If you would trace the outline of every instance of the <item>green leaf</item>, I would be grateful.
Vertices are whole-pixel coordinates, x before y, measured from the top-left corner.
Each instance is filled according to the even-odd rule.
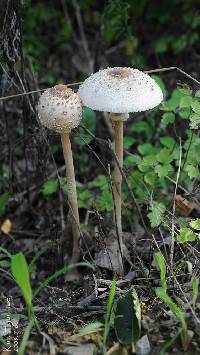
[[[150,76],[154,79],[161,89],[164,97],[167,95],[167,91],[166,86],[164,82],[160,77],[159,75],[154,75],[156,74]]]
[[[179,93],[190,96],[192,95],[192,91],[189,87],[185,87],[183,88],[179,88],[177,89],[181,92]]]
[[[189,228],[185,227],[180,229],[179,235],[176,239],[177,242],[180,243],[191,242],[196,240],[197,238],[196,234]]]
[[[162,117],[161,123],[165,125],[166,126],[171,123],[173,123],[175,120],[175,114],[170,112],[167,112],[163,114]]]
[[[163,218],[163,214],[164,214],[166,208],[163,203],[161,203],[154,201],[152,206],[151,207],[151,212],[147,215],[150,221],[151,225],[151,227],[158,227],[161,223]]]
[[[179,107],[182,108],[187,108],[191,106],[193,100],[192,96],[183,96],[180,100],[180,102]]]
[[[169,136],[164,136],[166,137],[161,137],[160,140],[161,144],[168,148],[168,149],[172,150],[175,144],[175,140],[174,138]]]
[[[127,28],[127,24],[130,14],[129,10],[130,6],[126,1],[112,0],[112,1],[108,3],[105,9],[103,19],[103,34],[106,41],[106,42],[110,43],[111,41],[115,39],[115,40],[119,38],[119,36],[123,33],[125,28]]]
[[[171,163],[172,159],[173,161],[173,156],[171,154],[170,150],[166,148],[162,148],[164,149],[161,149],[159,153],[156,156],[157,161],[162,163],[166,165],[167,164]]]
[[[6,192],[1,195],[0,196],[0,217],[2,217],[6,210],[6,208],[9,202],[11,196],[10,193]]]
[[[167,350],[171,347],[179,336],[180,335],[180,331],[177,331],[174,336],[164,342],[164,344],[163,344],[161,349],[159,355],[165,355]]]
[[[88,209],[91,208],[92,204],[92,201],[93,197],[90,191],[86,190],[84,191],[78,191],[78,207],[80,208],[84,208]]]
[[[190,178],[192,179],[193,178],[200,178],[200,175],[198,167],[197,167],[190,165],[186,165],[185,168],[185,170]]]
[[[193,308],[195,311],[196,303],[198,295],[199,291],[198,293],[199,287],[199,278],[194,276],[193,278],[192,276],[192,300]]]
[[[161,252],[155,252],[154,255],[155,260],[160,269],[161,284],[163,289],[163,290],[167,291],[166,276],[166,263],[164,258]]]
[[[141,159],[139,155],[133,154],[128,156],[124,159],[124,165],[126,168],[130,168],[134,166],[139,163]]]
[[[144,181],[148,184],[153,188],[155,187],[156,180],[156,176],[155,172],[149,172],[145,174],[144,177]]]
[[[200,101],[199,101],[195,99],[194,98],[191,104],[191,106],[194,112],[200,115]]]
[[[95,112],[91,109],[87,107],[84,107],[81,123],[81,125],[93,133],[95,131],[96,125],[96,116]],[[79,133],[75,136],[75,143],[83,146],[84,145],[89,144],[93,139],[93,138],[84,128],[80,127],[79,129]]]
[[[128,292],[121,296],[118,300],[116,308],[114,325],[117,338],[120,343],[125,344],[136,344],[136,343],[140,336],[141,328],[141,314],[140,303],[136,292],[134,288],[131,288]]]
[[[200,218],[193,220],[190,221],[190,225],[193,229],[198,230],[200,230]]]
[[[154,155],[147,155],[149,156],[145,156],[142,161],[143,162],[148,166],[150,166],[156,164],[157,160],[156,161],[156,156]]]
[[[190,128],[193,129],[198,129],[200,126],[200,114],[194,113],[189,116],[190,122]]]
[[[191,108],[184,108],[186,109],[181,109],[178,113],[179,116],[184,119],[189,119],[189,118],[191,114]]]
[[[0,260],[0,266],[1,268],[5,268],[6,270],[6,268],[10,268],[11,263],[10,262],[9,260]]]
[[[11,259],[12,258],[12,254],[9,253],[8,250],[0,246],[0,251],[2,251],[7,257]]]
[[[104,186],[108,186],[108,180],[106,176],[104,175],[99,175],[90,183],[91,187],[98,187],[103,190],[106,187]]]
[[[113,305],[116,289],[116,279],[114,278],[112,282],[112,285],[109,294],[109,296],[106,308],[106,315],[105,320],[104,335],[103,334],[104,341],[104,346],[106,345],[106,341],[109,333],[110,327],[110,321],[111,313]]]
[[[98,209],[101,211],[106,211],[108,212],[113,210],[113,200],[112,193],[108,187],[107,189],[103,190],[100,195],[99,194],[96,202],[97,208]]]
[[[47,196],[52,194],[56,192],[57,190],[57,183],[56,179],[51,179],[47,181],[43,184],[42,189],[42,191],[43,195]]]
[[[169,37],[167,36],[163,36],[161,37],[157,40],[157,41],[155,45],[155,49],[157,53],[164,53],[168,50],[169,44]]]
[[[155,172],[156,173],[157,173],[160,178],[164,178],[170,174],[173,170],[172,166],[170,165],[157,165],[154,170]]]
[[[136,139],[132,137],[128,136],[124,137],[124,149],[129,149],[136,141]]]
[[[137,148],[140,154],[146,156],[144,155],[149,155],[153,154],[157,151],[157,147],[156,149],[152,144],[148,143],[144,143],[146,144],[137,145],[139,146]]]
[[[177,89],[175,89],[175,91],[174,89],[171,97],[167,102],[168,107],[170,110],[174,110],[179,107],[179,105],[180,101],[183,96],[183,94]]]
[[[25,329],[22,339],[22,340],[19,347],[18,354],[20,355],[24,355],[25,353],[26,348],[31,332],[32,329],[34,325],[35,321],[33,318],[32,321],[31,319]]]
[[[99,330],[103,328],[104,326],[104,324],[100,322],[96,321],[98,322],[94,322],[89,324],[84,327],[79,331],[78,335],[83,336],[89,334],[94,331],[97,330]]]
[[[130,176],[129,174],[128,180],[129,186],[133,189],[134,189],[141,184],[143,175],[144,174],[140,174],[142,173],[138,171],[134,171]]]
[[[29,269],[24,255],[20,252],[20,253],[13,255],[11,259],[11,268],[12,274],[16,282],[20,288],[23,294],[27,307],[32,307],[32,298],[33,300],[32,290],[30,282]]]
[[[197,90],[195,94],[195,97],[200,98],[200,90]]]
[[[163,288],[157,288],[156,290],[156,294],[170,309],[174,314],[179,321],[181,322],[182,330],[181,336],[183,345],[186,342],[187,338],[187,325],[184,316],[183,312],[173,301]]]

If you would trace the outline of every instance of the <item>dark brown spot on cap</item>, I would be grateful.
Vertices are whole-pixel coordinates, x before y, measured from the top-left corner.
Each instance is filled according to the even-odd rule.
[[[120,78],[125,78],[129,77],[132,73],[131,72],[131,68],[114,68],[116,69],[111,69],[108,73],[108,75],[112,77],[122,79]]]
[[[65,85],[60,84],[58,85],[57,85],[50,89],[50,93],[52,96],[63,97],[65,99],[66,99],[72,95],[73,94],[73,90],[69,88]]]

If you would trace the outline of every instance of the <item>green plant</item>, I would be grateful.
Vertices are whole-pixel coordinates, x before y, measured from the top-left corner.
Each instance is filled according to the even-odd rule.
[[[187,325],[182,309],[176,304],[174,302],[171,298],[163,288],[157,288],[156,290],[156,294],[170,309],[179,321],[180,321],[182,329],[181,330],[180,337],[181,335],[181,341],[184,349],[187,349],[188,344]]]
[[[160,274],[162,289],[166,291],[167,291],[166,274],[167,270],[166,267],[166,263],[164,258],[161,252],[155,252],[154,255],[155,260],[160,269]]]
[[[193,278],[192,276],[192,302],[193,308],[195,311],[196,303],[199,291],[199,278],[194,276]]]
[[[139,340],[141,331],[141,314],[140,303],[135,289],[133,287],[118,299],[115,312],[115,331],[119,342],[123,344],[131,344],[132,348],[132,352],[136,352],[135,351],[136,342]]]
[[[82,208],[89,209],[92,207],[92,193],[88,190],[84,184],[77,181],[76,184],[77,188],[77,192],[78,208]],[[55,179],[50,179],[45,182],[42,186],[42,194],[45,196],[50,196],[57,192],[58,190],[58,181]],[[68,192],[68,189],[66,185],[66,177],[60,177],[59,180],[61,188],[66,196]]]
[[[176,317],[181,323],[182,328],[180,333],[181,339],[182,344],[184,349],[186,349],[188,345],[187,324],[182,310],[172,299],[168,294],[167,292],[166,275],[166,264],[164,259],[161,253],[157,251],[154,255],[156,261],[160,269],[161,275],[161,283],[162,287],[158,288],[156,288],[156,294],[170,309]],[[177,339],[175,335],[174,340]]]
[[[31,331],[35,323],[35,320],[33,319],[31,320],[29,320],[28,324],[25,329],[20,345],[18,350],[18,354],[20,355],[24,355],[27,344],[31,333]]]
[[[114,299],[116,290],[116,282],[115,277],[112,282],[112,285],[109,294],[109,296],[106,308],[106,314],[104,326],[103,343],[103,351],[105,355],[106,353],[106,347],[107,339],[109,334],[111,323],[111,314],[113,306]]]
[[[94,267],[90,264],[85,262],[81,262],[76,264],[72,264],[64,267],[54,273],[45,280],[37,287],[35,291],[33,291],[30,282],[30,270],[33,264],[33,260],[29,267],[25,257],[22,252],[11,256],[11,271],[14,278],[16,282],[21,290],[26,304],[28,315],[29,321],[33,320],[36,327],[39,332],[39,326],[36,318],[34,312],[33,301],[39,294],[49,283],[68,272],[74,268],[81,267],[87,267],[94,271]],[[34,261],[36,261],[36,257]]]
[[[83,113],[81,122],[81,126],[77,135],[76,135],[74,140],[75,142],[76,143],[80,145],[85,145],[90,144],[93,138],[91,134],[92,133],[94,133],[96,126],[96,113],[91,109],[87,107],[84,107],[83,109]]]
[[[115,277],[112,282],[111,288],[109,292],[109,295],[107,303],[106,308],[105,320],[104,323],[98,322],[94,322],[89,324],[84,327],[79,331],[78,336],[82,336],[90,333],[96,331],[100,332],[103,331],[102,341],[98,342],[101,349],[103,355],[106,355],[107,350],[106,349],[106,345],[111,325],[112,320],[111,319],[111,314],[112,312],[115,295],[116,289],[116,282]]]
[[[105,39],[108,43],[115,39],[119,38],[127,27],[128,21],[130,15],[129,10],[128,12],[130,6],[127,0],[114,0],[110,1],[105,10],[103,21],[104,23],[104,35]]]
[[[39,327],[34,313],[33,302],[32,304],[33,299],[33,295],[31,286],[30,281],[29,269],[25,258],[23,254],[21,252],[11,257],[11,271],[13,276],[15,280],[22,292],[26,305],[29,320],[34,320],[34,324],[39,331]]]

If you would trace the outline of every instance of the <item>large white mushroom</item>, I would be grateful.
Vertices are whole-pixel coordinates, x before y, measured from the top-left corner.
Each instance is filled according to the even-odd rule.
[[[127,120],[130,112],[137,112],[149,110],[160,104],[163,99],[163,95],[161,90],[157,83],[148,75],[136,69],[130,68],[117,67],[100,70],[93,74],[83,82],[78,91],[78,93],[84,105],[98,111],[109,112],[113,125],[115,133],[115,153],[119,163],[115,163],[114,180],[114,199],[116,214],[116,222],[120,238],[121,250],[123,250],[122,245],[122,234],[121,211],[121,190],[122,176],[119,167],[123,169],[123,122]]]
[[[71,89],[64,85],[58,85],[46,90],[40,97],[38,105],[38,114],[42,125],[59,133],[61,136],[62,145],[66,168],[67,183],[69,204],[71,209],[72,219],[73,245],[72,257],[70,263],[75,263],[79,260],[80,252],[79,248],[80,228],[78,207],[75,177],[73,159],[70,138],[69,136],[72,129],[76,128],[79,124],[82,116],[82,104],[78,95]]]

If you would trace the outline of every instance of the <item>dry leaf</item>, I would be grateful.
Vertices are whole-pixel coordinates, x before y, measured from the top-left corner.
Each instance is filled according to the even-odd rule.
[[[10,232],[12,225],[12,221],[11,223],[10,219],[6,219],[1,226],[1,230],[4,234],[8,235]]]
[[[128,352],[125,346],[120,345],[119,343],[115,343],[107,352],[107,355],[128,355]]]
[[[180,215],[186,216],[190,215],[193,210],[198,208],[197,204],[195,202],[191,201],[190,201],[184,197],[183,197],[180,195],[176,195],[175,198],[176,205],[178,212],[179,210]]]

